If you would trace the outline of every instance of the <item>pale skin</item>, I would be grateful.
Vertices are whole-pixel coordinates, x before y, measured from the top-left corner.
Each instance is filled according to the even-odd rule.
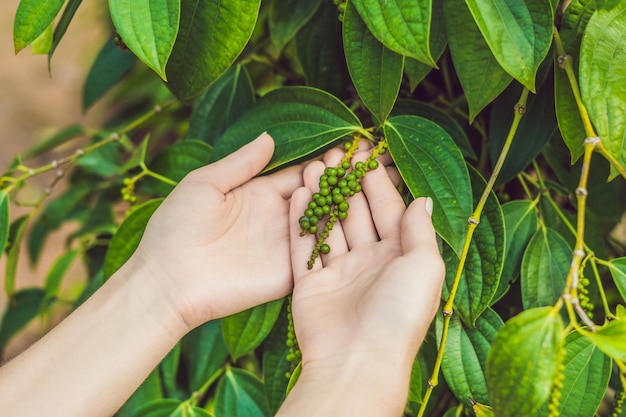
[[[297,335],[303,354],[303,374],[278,414],[282,416],[322,415],[399,416],[407,396],[409,367],[437,308],[444,273],[425,199],[418,199],[406,209],[384,168],[370,172],[363,184],[364,195],[354,197],[349,217],[334,231],[329,241],[333,250],[310,271],[305,268],[314,237],[300,238],[297,220],[324,164],[318,160],[303,171],[301,166],[292,167],[269,176],[254,178],[272,157],[273,141],[266,133],[228,158],[190,173],[155,212],[134,255],[87,302],[33,346],[0,369],[0,408],[4,416],[42,415],[51,416],[110,416],[121,406],[172,347],[189,331],[201,324],[293,293],[293,312]],[[338,158],[337,150],[324,157],[327,164]]]

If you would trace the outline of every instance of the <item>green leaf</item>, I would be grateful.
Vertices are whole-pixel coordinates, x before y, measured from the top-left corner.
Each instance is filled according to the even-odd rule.
[[[577,332],[572,332],[567,336],[564,348],[565,354],[562,362],[565,366],[563,382],[560,390],[561,396],[557,410],[560,417],[594,416],[605,394],[611,373],[611,359],[605,355],[588,339]],[[548,400],[536,416],[548,416]]]
[[[461,276],[454,302],[455,310],[467,326],[474,326],[477,319],[489,306],[497,290],[504,260],[505,246],[505,237],[504,220],[501,207],[495,195],[492,190],[487,200],[480,219],[480,223],[474,233],[468,252],[463,272]],[[448,297],[459,265],[459,260],[457,256],[448,246],[444,244],[442,254],[446,263],[446,281],[442,293],[444,299]],[[474,168],[470,167],[469,173],[472,185],[474,206],[477,204],[486,187],[486,182]]]
[[[24,236],[25,231],[30,219],[31,215],[23,215],[14,221],[11,225],[9,235],[8,256],[6,263],[4,286],[5,286],[5,292],[8,298],[12,298],[16,290],[16,277],[19,255],[21,247],[21,243]]]
[[[150,218],[159,206],[163,200],[161,199],[154,199],[137,206],[125,219],[120,226],[117,232],[111,240],[106,256],[104,264],[104,270],[105,280],[111,277],[131,256],[135,251],[139,244],[146,226]]]
[[[432,0],[353,0],[352,2],[374,36],[388,48],[399,54],[414,58],[435,68],[436,64],[430,53],[430,35],[432,7]]]
[[[554,230],[545,227],[536,231],[528,244],[522,260],[521,269],[521,287],[522,303],[525,309],[537,307],[554,305],[563,292],[564,287],[570,264],[572,251],[565,239]]]
[[[219,136],[255,103],[255,99],[253,86],[247,71],[244,66],[238,65],[229,69],[202,94],[194,105],[193,111],[189,121],[189,129],[187,137],[193,139],[199,139],[212,145]]]
[[[481,403],[476,403],[472,405],[472,408],[477,417],[495,417],[495,415],[492,408],[486,405],[480,404]]]
[[[444,129],[449,134],[461,151],[464,157],[474,160],[478,159],[469,141],[469,139],[465,131],[461,126],[451,115],[436,107],[428,103],[414,100],[404,99],[400,99],[396,103],[392,111],[392,115],[416,115],[432,121]]]
[[[112,20],[119,35],[126,46],[143,62],[157,73],[163,80],[167,81],[165,70],[169,57],[177,37],[181,12],[181,0],[109,0],[109,7]]]
[[[435,1],[432,6],[431,28],[430,39],[430,50],[435,61],[438,61],[446,49],[447,41],[443,11],[443,1]],[[410,91],[413,92],[417,86],[428,74],[433,68],[429,65],[423,63],[413,58],[406,57],[404,64],[404,71],[409,79]]]
[[[465,0],[468,7],[486,42],[499,63],[508,73],[531,91],[535,92],[535,78],[538,67],[545,57],[552,42],[554,12],[550,0],[527,0],[523,2],[515,0]]]
[[[444,13],[449,47],[453,63],[467,101],[469,109],[470,122],[511,83],[512,78],[500,65],[486,43],[467,6],[463,0],[444,0]]]
[[[193,330],[182,339],[181,354],[181,365],[186,371],[187,378],[185,378],[189,393],[194,392],[201,388],[208,380],[216,378],[219,373],[228,355],[227,349],[222,334],[221,320],[215,320],[206,323]]]
[[[134,150],[130,158],[126,162],[120,169],[120,172],[125,173],[132,169],[140,167],[141,163],[145,163],[146,158],[146,154],[150,136],[151,135],[147,134],[138,146]]]
[[[117,417],[137,417],[137,414],[142,417],[159,417],[163,416],[164,405],[158,405],[158,402],[165,401],[180,403],[178,400],[163,400],[163,395],[161,387],[161,381],[158,368],[155,368],[115,415]],[[173,406],[172,410],[176,409]]]
[[[17,9],[14,21],[13,33],[14,47],[16,54],[36,40],[51,25],[65,3],[65,0],[49,0],[45,1],[33,0],[21,0]]]
[[[194,406],[190,405],[188,400],[180,405],[170,417],[213,417],[213,415],[207,411],[201,408]]]
[[[422,403],[423,400],[422,395],[422,374],[420,361],[417,354],[412,366],[411,373],[409,389],[409,393],[408,400],[413,402]]]
[[[102,178],[108,178],[118,174],[118,168],[120,164],[120,157],[117,143],[113,142],[92,151],[82,156],[77,160],[76,165],[79,166],[89,173],[96,175]]]
[[[53,55],[56,49],[66,32],[75,14],[82,2],[82,0],[69,0],[54,31],[52,45],[48,54],[48,65],[50,70],[50,63]]]
[[[23,159],[29,159],[38,156],[51,150],[71,140],[86,134],[87,130],[83,125],[73,124],[60,129],[60,130],[45,138],[26,151],[23,155]]]
[[[346,87],[349,83],[342,43],[342,26],[337,17],[337,8],[332,2],[323,1],[317,12],[300,30],[296,36],[296,53],[304,74],[307,86],[318,88],[341,98],[345,95]]]
[[[0,189],[0,258],[8,243],[9,238],[10,222],[10,218],[9,195],[4,191]]]
[[[132,414],[132,417],[168,417],[177,410],[182,403],[180,400],[167,398],[158,399],[148,402],[144,405],[139,408],[136,412]]]
[[[547,76],[552,70],[552,59],[547,59],[539,70],[537,82],[538,93],[529,95],[526,106],[526,112],[520,121],[507,157],[504,162],[496,182],[496,187],[504,184],[526,168],[537,156],[557,128],[554,110],[554,90],[552,76]],[[492,166],[495,164],[504,146],[514,118],[515,106],[522,92],[522,86],[514,82],[493,103],[490,115],[489,144]]]
[[[44,31],[44,32],[37,37],[32,43],[31,54],[38,54],[47,55],[50,50],[52,46],[53,34],[53,24],[50,24]]]
[[[554,97],[556,114],[559,128],[564,141],[571,152],[571,162],[574,163],[583,153],[583,142],[586,135],[576,102],[565,71],[558,69],[558,57],[555,53],[554,60],[554,80],[555,86]],[[559,32],[564,49],[570,57],[574,70],[577,74],[581,39],[587,23],[596,8],[596,0],[573,0],[563,14],[561,28]]]
[[[272,42],[278,51],[281,51],[284,47],[295,35],[298,31],[315,13],[321,4],[321,0],[273,0],[271,5],[268,25]]]
[[[492,309],[488,309],[476,320],[475,327],[471,328],[466,327],[457,316],[453,315],[449,324],[447,340],[442,361],[442,370],[447,383],[454,394],[466,408],[473,408],[470,398],[474,401],[484,403],[488,402],[487,386],[484,374],[487,357],[495,334],[504,324],[501,318]],[[442,317],[438,315],[437,320],[437,338],[441,338],[443,323]]]
[[[626,300],[626,257],[622,257],[620,258],[612,259],[606,264],[609,270],[617,288],[622,298],[622,300]]]
[[[496,416],[500,417],[527,416],[537,411],[550,394],[552,381],[558,367],[562,341],[563,324],[558,312],[551,307],[545,307],[527,310],[512,318],[499,330],[494,339],[486,363],[486,378],[490,403]]]
[[[297,366],[295,368],[289,379],[286,391],[286,395],[288,395],[291,390],[293,389],[301,374],[302,370],[302,362],[299,362]]]
[[[529,201],[525,200],[515,200],[502,205],[502,209],[505,223],[506,239],[505,240],[506,244],[503,268],[499,285],[491,304],[500,299],[507,292],[510,285],[519,275],[523,255],[530,240],[537,230],[537,214],[536,205]]]
[[[177,376],[179,367],[181,350],[181,344],[177,343],[174,347],[164,358],[159,365],[160,374],[163,386],[164,394],[166,397],[173,398],[177,398],[179,395],[177,387]]]
[[[343,103],[333,96],[323,91],[307,87],[286,87],[269,92],[222,135],[215,144],[210,162],[216,161],[238,149],[266,131],[274,138],[275,144],[274,155],[265,170],[270,170],[295,160],[327,146],[350,134],[363,131],[360,121]]]
[[[398,95],[402,79],[403,63],[403,57],[387,48],[374,37],[349,1],[344,15],[343,26],[343,42],[348,70],[358,93],[364,104],[377,119],[380,123],[384,122],[391,111]]]
[[[169,89],[181,100],[188,101],[197,96],[230,67],[243,50],[249,39],[255,26],[260,5],[260,0],[193,0],[181,2],[180,25],[177,38],[166,69]]]
[[[289,348],[286,344],[288,323],[287,314],[287,308],[285,303],[277,320],[273,328],[263,344],[262,349],[263,354],[262,361],[263,380],[266,387],[269,406],[272,415],[276,414],[285,398],[287,387],[289,380],[286,376],[291,372],[291,362],[286,359],[289,352]]]
[[[39,288],[29,288],[18,291],[14,294],[6,309],[0,322],[0,352],[3,351],[9,339],[17,333],[39,314],[42,303],[45,297],[45,293],[43,289]]]
[[[269,417],[270,414],[264,387],[262,382],[254,375],[241,369],[233,368],[228,367],[219,382],[215,396],[215,417]]]
[[[99,100],[128,73],[136,62],[136,57],[130,52],[121,48],[114,43],[113,39],[109,39],[104,45],[96,57],[90,69],[83,86],[82,101],[82,108],[84,112]]]
[[[404,181],[414,197],[423,196],[430,196],[434,202],[433,222],[438,233],[452,248],[456,253],[460,253],[466,230],[467,219],[472,211],[471,187],[468,172],[461,153],[446,131],[436,124],[424,118],[409,115],[393,117],[386,121],[384,127],[384,134],[389,146],[389,150]]]
[[[623,110],[626,106],[626,88],[621,71],[610,70],[626,67],[626,37],[624,33],[626,29],[626,3],[621,1],[620,5],[608,10],[599,9],[589,19],[582,42],[580,54],[579,79],[581,95],[597,133],[608,153],[622,165],[626,167],[626,121],[623,116]],[[611,172],[611,179],[618,174],[616,169],[612,167]]]
[[[609,356],[617,360],[626,361],[626,320],[620,319],[616,319],[605,324],[594,332],[585,332],[584,335],[589,339],[602,351]]]
[[[63,253],[55,262],[49,271],[45,281],[45,285],[46,297],[50,298],[52,297],[56,297],[63,279],[70,266],[81,252],[82,251],[74,249]]]
[[[211,158],[212,152],[210,145],[198,140],[187,140],[176,142],[168,147],[156,156],[148,165],[151,170],[173,181],[177,182],[181,180],[191,171],[208,164]],[[174,188],[172,185],[153,179],[145,182],[151,184],[158,194],[162,195],[166,195]]]
[[[225,342],[233,361],[253,350],[260,345],[270,332],[279,315],[284,300],[283,298],[251,308],[223,319],[222,327]]]

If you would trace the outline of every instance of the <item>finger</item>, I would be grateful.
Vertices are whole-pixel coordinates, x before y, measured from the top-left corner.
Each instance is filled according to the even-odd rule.
[[[270,175],[267,178],[271,180],[274,186],[284,199],[289,199],[296,189],[303,186],[303,175],[304,165],[300,164],[293,166],[281,170]]]
[[[432,210],[432,199],[422,197],[413,201],[407,209],[402,219],[401,226],[401,242],[404,254],[408,254],[422,250],[431,250],[438,253],[438,249],[435,231],[431,218]]]
[[[402,178],[396,168],[392,166],[386,166],[385,168],[387,172],[387,174],[396,188],[401,184],[402,180]]]
[[[301,231],[299,220],[302,214],[311,198],[311,192],[306,186],[295,190],[292,196],[290,204],[289,222],[290,226],[290,244],[292,268],[294,280],[296,282],[310,271],[307,267],[311,254],[315,246],[317,240],[316,236],[307,233],[303,236],[300,235]],[[311,270],[318,270],[322,268],[322,264],[317,261]]]
[[[402,216],[406,209],[405,204],[391,179],[387,174],[386,170],[379,166],[378,168],[369,171],[362,182],[363,190],[369,204],[373,221],[377,232],[381,240],[390,239],[400,239],[400,224]]]
[[[198,170],[200,175],[204,176],[220,191],[224,194],[241,185],[248,181],[260,172],[267,164],[271,158],[274,148],[274,144],[273,140],[269,134],[263,133],[254,140],[233,153],[216,162]]]

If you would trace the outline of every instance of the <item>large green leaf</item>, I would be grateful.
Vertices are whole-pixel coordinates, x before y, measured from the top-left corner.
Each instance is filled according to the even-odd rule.
[[[234,361],[251,351],[260,345],[263,340],[267,337],[279,316],[284,299],[280,299],[266,303],[224,318],[222,325],[224,339],[229,352]]]
[[[337,8],[332,2],[323,1],[317,12],[298,32],[296,36],[296,53],[304,74],[307,86],[318,88],[338,97],[344,97],[346,88],[349,84],[342,42],[342,26],[337,17]]]
[[[180,25],[176,41],[166,68],[169,89],[180,99],[186,101],[196,97],[230,67],[243,50],[249,39],[255,26],[259,10],[260,0],[190,0],[181,2]]]
[[[470,399],[482,403],[488,403],[487,385],[484,374],[485,370],[485,365],[492,341],[496,333],[504,324],[501,318],[492,309],[488,309],[476,320],[475,327],[466,327],[457,316],[452,316],[449,326],[447,339],[442,362],[442,370],[447,383],[454,394],[463,404],[468,409],[473,408]],[[437,319],[437,333],[440,340],[443,324],[442,317],[438,315]]]
[[[273,328],[263,344],[262,349],[263,354],[262,359],[262,363],[263,381],[266,387],[268,401],[271,413],[275,415],[285,398],[289,380],[288,376],[292,370],[291,362],[286,359],[290,349],[286,344],[288,325],[286,302]]]
[[[545,57],[550,47],[552,39],[554,11],[549,0],[527,0],[523,2],[516,0],[466,0],[469,9],[485,40],[499,63],[508,73],[531,91],[535,92],[535,78],[538,67]]]
[[[163,359],[159,365],[159,368],[162,380],[163,388],[165,396],[171,398],[179,398],[179,391],[177,385],[177,378],[181,355],[181,344],[177,343],[174,347]]]
[[[511,82],[512,78],[500,65],[486,43],[467,6],[463,0],[444,0],[444,12],[449,48],[454,66],[468,103],[470,120],[471,122],[481,110],[495,99]]]
[[[245,67],[238,65],[228,70],[199,97],[194,106],[189,122],[188,138],[199,139],[211,144],[231,125],[254,104],[255,99],[253,86]]]
[[[323,91],[307,87],[285,87],[268,93],[230,127],[216,142],[211,157],[211,162],[218,160],[238,149],[266,131],[274,138],[275,144],[274,154],[266,169],[267,170],[283,165],[320,149],[354,132],[363,132],[361,122],[346,106],[333,96]]]
[[[555,53],[554,90],[555,109],[559,128],[564,141],[571,152],[571,163],[575,162],[583,153],[583,143],[585,136],[585,130],[565,71],[558,69],[558,57]],[[561,28],[559,32],[565,52],[569,55],[575,72],[577,73],[580,44],[586,25],[596,7],[596,0],[573,0],[566,9],[562,18]]]
[[[258,379],[255,375],[241,369],[228,367],[219,382],[215,396],[215,417],[269,417],[270,414],[264,387],[262,381]]]
[[[432,5],[431,29],[430,36],[430,50],[434,60],[438,61],[445,51],[447,43],[447,38],[445,28],[443,9],[443,1],[435,1]],[[413,58],[405,57],[404,70],[409,80],[410,91],[414,91],[417,86],[428,74],[433,68],[429,65],[423,63]]]
[[[532,202],[525,200],[515,200],[502,205],[505,224],[506,238],[506,245],[503,268],[499,285],[492,303],[498,300],[507,292],[510,285],[519,275],[523,255],[531,238],[537,230],[537,212],[535,206]]]
[[[294,37],[297,32],[315,13],[321,4],[321,0],[273,0],[271,5],[268,25],[272,42],[278,51],[281,51],[286,44]]]
[[[150,416],[151,417],[162,416],[163,410],[162,406],[154,405],[154,410],[148,403],[155,403],[165,401],[180,403],[178,400],[163,400],[163,394],[161,386],[161,380],[159,370],[157,367],[148,376],[130,398],[126,401],[122,407],[115,415],[115,417],[135,417],[138,415],[144,417]],[[141,414],[145,412],[147,414]]]
[[[505,246],[505,237],[504,220],[501,207],[494,193],[491,192],[484,207],[480,222],[472,238],[454,302],[455,311],[467,326],[474,326],[477,319],[489,306],[497,290],[504,260]],[[447,245],[443,245],[443,256],[446,263],[446,280],[442,293],[445,300],[449,295],[449,291],[453,284],[459,262],[459,258]],[[486,187],[486,182],[474,168],[470,167],[470,177],[472,186],[474,206],[477,204]]]
[[[137,248],[143,235],[146,226],[150,218],[162,202],[162,199],[155,199],[142,204],[133,209],[120,226],[117,232],[111,240],[106,256],[104,264],[104,270],[105,280],[111,277],[131,256]]]
[[[219,375],[220,370],[228,356],[228,351],[225,344],[222,333],[221,320],[216,320],[205,323],[193,330],[181,340],[181,366],[187,376],[185,379],[186,387],[190,393],[197,391],[208,381]]]
[[[469,141],[469,139],[464,129],[451,115],[440,109],[428,103],[409,99],[399,99],[396,103],[392,111],[391,115],[416,115],[432,121],[444,129],[454,141],[462,153],[464,157],[475,160],[478,159]]]
[[[430,35],[432,8],[432,0],[353,0],[352,2],[374,36],[388,48],[402,55],[414,58],[436,68],[436,64],[430,53]]]
[[[597,133],[601,139],[605,148],[622,166],[626,166],[626,120],[622,111],[626,106],[626,85],[623,81],[622,71],[613,69],[620,69],[626,67],[626,1],[609,10],[598,9],[590,18],[582,41],[580,55],[579,78],[581,94]],[[611,177],[617,176],[617,170],[612,167]]]
[[[73,249],[65,252],[57,259],[50,269],[47,275],[44,286],[46,291],[47,298],[56,297],[63,279],[69,268],[76,258],[81,254],[81,250]]]
[[[131,53],[120,48],[110,39],[104,45],[98,54],[89,71],[83,87],[82,102],[83,111],[87,110],[101,98],[117,83],[128,73],[136,61],[135,56]]]
[[[626,361],[626,320],[620,318],[607,323],[594,332],[585,332],[585,336],[591,340],[599,349],[612,358],[622,361]]]
[[[36,40],[51,25],[65,3],[65,0],[49,0],[45,1],[35,0],[20,0],[14,20],[13,33],[14,48],[16,54]]]
[[[525,309],[553,305],[563,293],[564,287],[570,264],[572,250],[566,241],[554,230],[547,228],[538,229],[529,242],[523,257],[521,267],[521,287],[522,303]]]
[[[9,198],[8,194],[4,191],[0,191],[0,258],[4,250],[7,245],[9,237],[10,221],[10,217]]]
[[[391,111],[398,95],[402,79],[403,63],[403,57],[387,48],[374,37],[350,2],[348,2],[343,20],[343,42],[348,69],[358,94],[365,105],[380,123],[384,122]]]
[[[467,220],[472,211],[471,185],[468,172],[461,153],[446,131],[436,124],[426,119],[410,115],[393,116],[385,122],[384,131],[392,157],[404,181],[414,197],[423,196],[430,196],[434,202],[433,222],[438,233],[452,248],[458,255],[464,242]]]
[[[605,355],[589,340],[577,332],[572,332],[567,336],[564,348],[565,354],[562,362],[565,367],[562,385],[560,390],[561,396],[557,410],[560,417],[594,416],[605,394],[611,373],[611,359]],[[548,416],[548,400],[536,416]]]
[[[616,286],[622,298],[622,300],[626,300],[626,257],[622,257],[620,258],[612,259],[607,265],[609,269]]]
[[[119,35],[126,46],[143,62],[165,80],[167,80],[165,69],[177,37],[181,12],[181,0],[109,0],[109,7],[112,20]]]
[[[563,323],[557,311],[550,307],[544,307],[527,310],[512,318],[499,330],[494,339],[486,363],[486,378],[490,403],[496,416],[501,417],[511,417],[528,416],[537,411],[550,394],[552,381],[558,367],[562,342]]]
[[[45,291],[40,288],[29,288],[18,291],[14,294],[12,299],[4,313],[0,325],[0,353],[3,350],[10,338],[17,333],[39,314],[42,303],[45,297]]]

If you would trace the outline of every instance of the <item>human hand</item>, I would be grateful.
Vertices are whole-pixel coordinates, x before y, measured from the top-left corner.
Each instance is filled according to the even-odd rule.
[[[439,252],[431,220],[432,202],[424,198],[416,199],[407,209],[387,171],[381,167],[368,172],[362,183],[363,192],[351,197],[348,217],[333,229],[327,241],[331,248],[330,253],[317,260],[312,270],[307,270],[307,261],[317,238],[310,235],[299,237],[298,219],[317,186],[319,177],[326,165],[335,166],[342,156],[339,151],[327,154],[324,162],[313,162],[304,171],[305,188],[299,189],[293,194],[290,213],[292,265],[294,273],[293,316],[297,339],[302,353],[303,373],[312,368],[331,368],[366,357],[403,362],[408,371],[438,307],[445,268]]]
[[[267,134],[263,134],[254,141],[220,161],[193,171],[185,177],[159,207],[149,222],[140,244],[131,261],[148,271],[153,284],[161,288],[174,311],[190,329],[208,320],[226,316],[287,295],[292,289],[291,266],[289,258],[288,201],[293,191],[302,184],[301,167],[291,167],[268,176],[254,178],[270,160],[273,152],[273,139]]]

